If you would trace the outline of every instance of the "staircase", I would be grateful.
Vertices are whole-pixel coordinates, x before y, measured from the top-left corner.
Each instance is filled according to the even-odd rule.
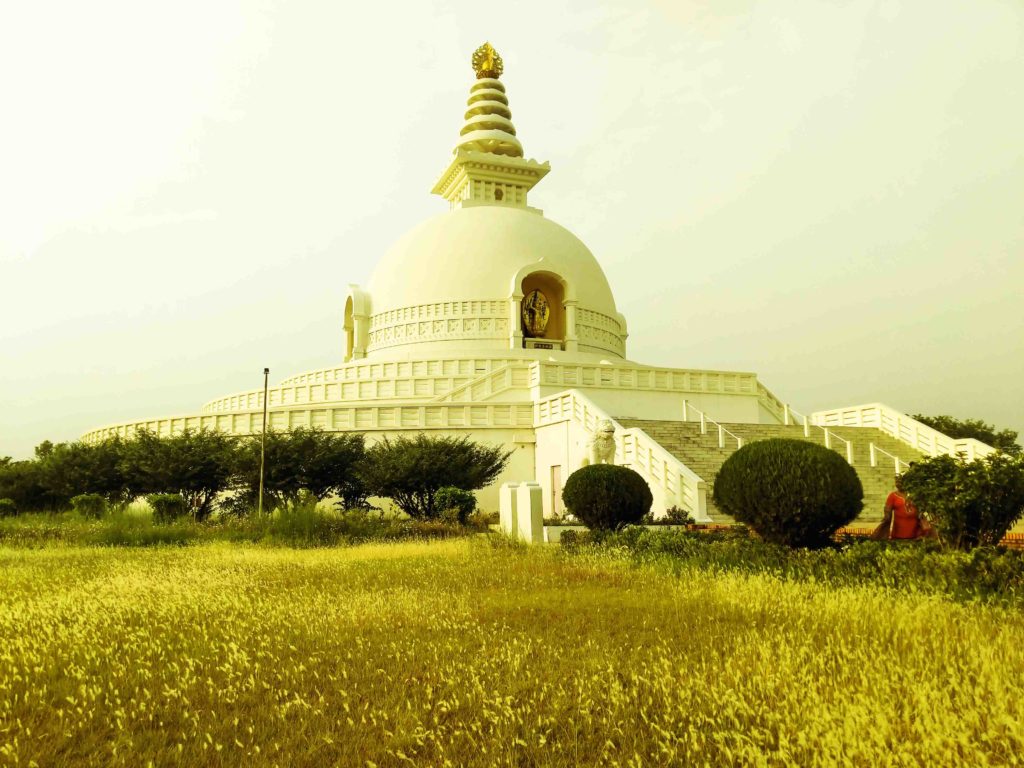
[[[870,443],[907,463],[921,459],[924,454],[876,428],[862,427],[829,427],[832,436],[832,448],[845,457],[847,446],[835,436],[852,443],[853,463],[864,489],[864,508],[857,520],[864,525],[881,519],[885,498],[893,488],[894,460],[879,452],[876,467],[870,465]],[[724,448],[720,448],[717,427],[709,426],[706,434],[701,434],[700,422],[616,419],[624,427],[641,429],[707,482],[708,488],[708,512],[716,522],[729,523],[733,520],[714,506],[711,493],[715,476],[723,463],[737,448],[736,440],[726,434]],[[821,445],[825,445],[825,431],[819,427],[810,427],[809,436],[804,436],[804,428],[798,425],[746,424],[722,424],[728,431],[743,439],[744,443],[773,438],[787,438],[805,440]]]

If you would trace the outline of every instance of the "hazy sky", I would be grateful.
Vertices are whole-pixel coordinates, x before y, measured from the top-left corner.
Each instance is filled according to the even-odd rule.
[[[1024,432],[1024,4],[1017,0],[841,1],[475,2],[31,2],[0,5],[0,454],[26,458],[41,440],[72,440],[91,427],[138,418],[193,412],[212,397],[261,385],[265,364],[272,380],[341,361],[344,287],[365,281],[382,252],[405,231],[447,205],[428,191],[450,157],[473,76],[469,56],[486,39],[502,53],[513,118],[528,156],[552,164],[530,201],[583,239],[602,263],[629,326],[629,359],[656,365],[751,370],[780,397],[804,411],[879,400],[906,411],[977,417]]]

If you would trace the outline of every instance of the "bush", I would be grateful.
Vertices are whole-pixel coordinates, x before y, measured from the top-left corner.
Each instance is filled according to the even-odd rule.
[[[638,473],[626,467],[604,464],[597,464],[584,467],[571,474],[566,482],[562,495],[566,508],[588,528],[612,530],[625,525],[639,523],[649,511],[653,501],[652,494],[645,480]]]
[[[185,499],[179,494],[152,494],[145,497],[147,501],[153,509],[153,520],[160,523],[172,523],[186,516],[187,510]]]
[[[8,517],[16,515],[18,511],[16,503],[12,499],[6,498],[0,498],[0,517]]]
[[[511,454],[500,447],[481,446],[464,437],[430,437],[421,433],[412,438],[401,436],[394,440],[384,439],[366,450],[365,459],[361,464],[359,474],[369,495],[390,498],[404,512],[412,518],[423,520],[436,518],[442,510],[438,507],[437,498],[440,489],[452,487],[468,491],[480,489],[494,481],[504,468]]]
[[[441,515],[442,519],[449,519],[460,524],[465,525],[476,508],[476,499],[472,492],[449,486],[438,490],[435,500],[435,504]]]
[[[1012,526],[1024,515],[1024,458],[998,453],[970,462],[946,456],[939,456],[916,462],[903,477],[903,487],[919,509],[933,523],[942,539],[958,549],[968,550],[978,546],[995,546]]]
[[[73,511],[87,518],[98,519],[104,516],[107,510],[107,505],[106,501],[102,495],[94,493],[88,493],[75,496],[70,500]]]
[[[790,546],[819,547],[827,545],[837,529],[853,520],[863,508],[863,490],[855,470],[836,452],[809,442],[787,439],[771,439],[751,443],[739,449],[724,462],[715,480],[713,496],[716,506],[740,522],[747,524],[766,541]]]
[[[500,521],[500,514],[496,511],[485,512],[478,510],[468,516],[467,524],[471,527],[484,531],[489,530],[491,525],[498,525]]]
[[[695,520],[691,514],[686,510],[677,506],[674,506],[666,510],[665,515],[660,518],[655,518],[654,513],[649,513],[644,517],[642,521],[644,525],[683,526],[695,524]]]

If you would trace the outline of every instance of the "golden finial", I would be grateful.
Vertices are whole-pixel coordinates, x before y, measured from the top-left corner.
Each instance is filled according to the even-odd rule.
[[[503,71],[503,63],[501,57],[489,42],[486,42],[474,52],[472,59],[472,65],[476,73],[477,79],[486,78],[499,78]]]

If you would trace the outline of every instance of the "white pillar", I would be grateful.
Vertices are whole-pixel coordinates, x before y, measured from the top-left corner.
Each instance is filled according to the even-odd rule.
[[[521,326],[521,302],[524,294],[516,292],[509,298],[509,327],[510,349],[521,349],[523,346],[523,334]]]
[[[520,483],[508,482],[502,485],[499,492],[499,518],[501,531],[515,538],[518,536],[517,504],[518,498],[517,490]]]
[[[565,323],[565,351],[577,351],[578,347],[577,320],[577,300],[564,301]]]
[[[543,541],[543,515],[542,510],[543,496],[542,489],[539,483],[530,481],[521,483],[516,491],[516,514],[518,529],[518,538],[529,543],[539,543]]]
[[[369,327],[369,318],[365,315],[354,315],[354,340],[353,359],[360,359],[365,358],[368,345]]]

